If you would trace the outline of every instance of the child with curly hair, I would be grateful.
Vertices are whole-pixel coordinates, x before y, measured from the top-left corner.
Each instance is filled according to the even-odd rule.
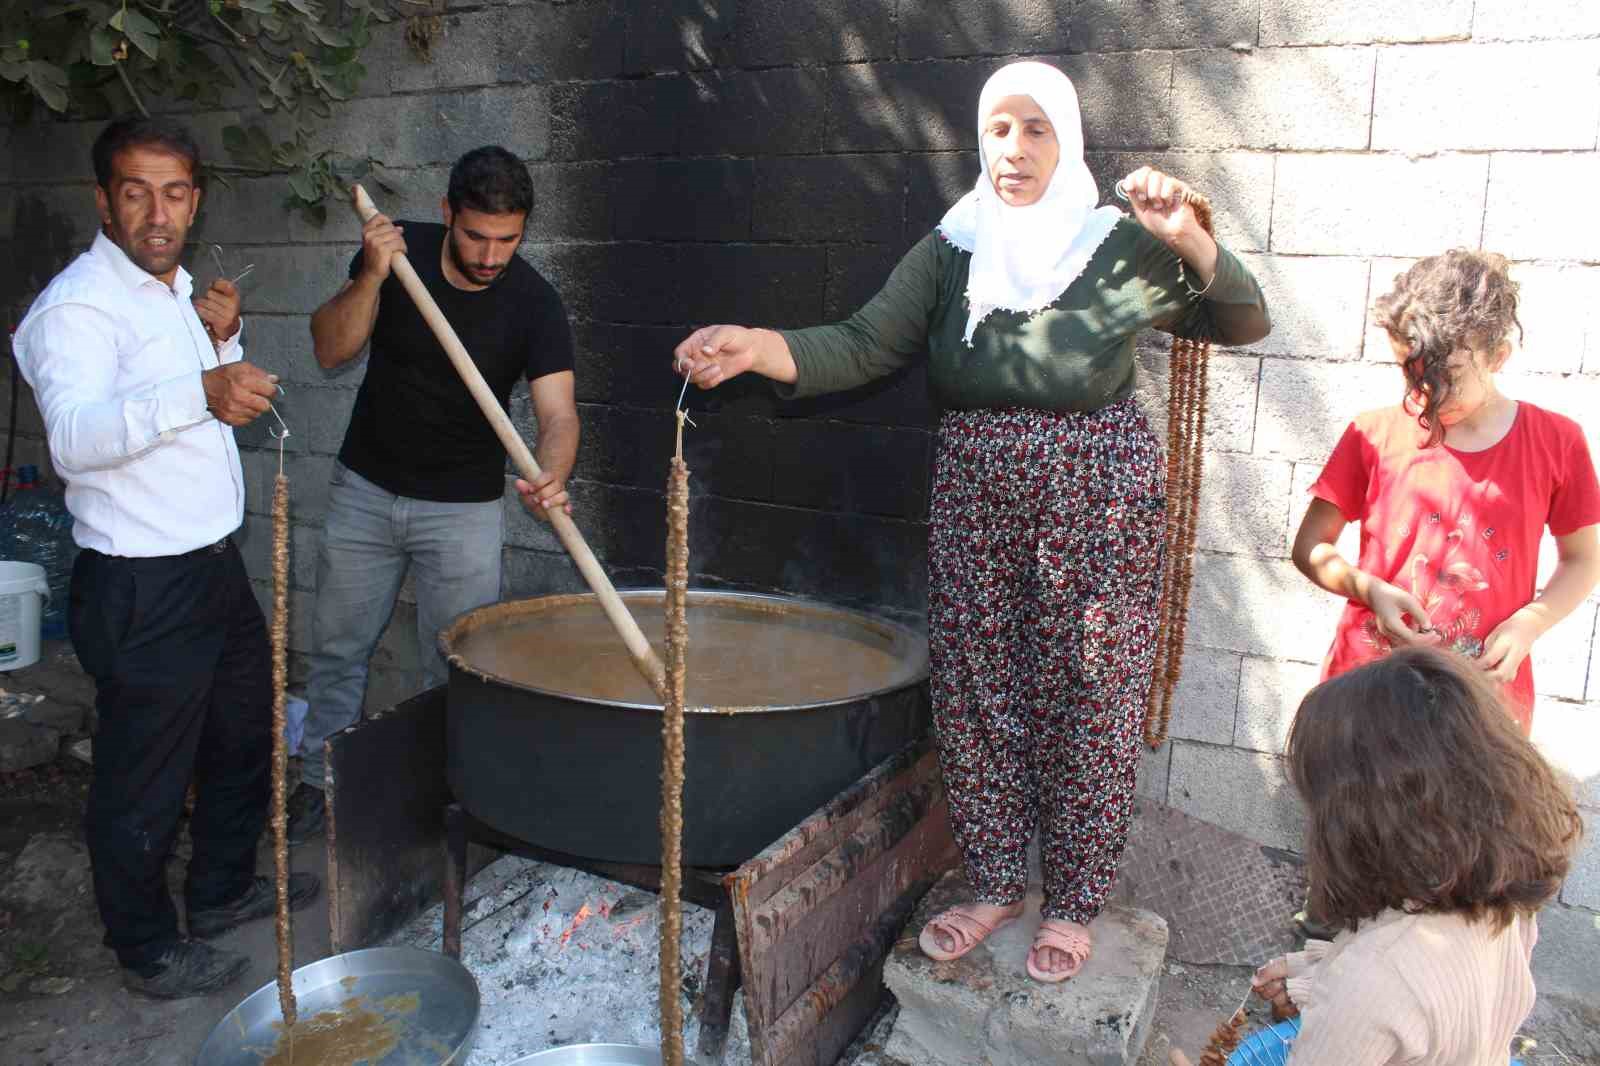
[[[1534,687],[1528,655],[1533,642],[1576,608],[1600,580],[1596,527],[1600,520],[1600,488],[1583,434],[1575,421],[1501,393],[1493,377],[1509,358],[1512,327],[1520,333],[1517,288],[1504,257],[1487,252],[1455,250],[1419,261],[1400,276],[1374,309],[1404,374],[1407,391],[1402,404],[1361,415],[1349,425],[1318,480],[1293,548],[1294,564],[1315,584],[1348,600],[1323,669],[1324,680],[1406,645],[1441,645],[1473,658],[1489,676],[1509,687],[1508,707],[1526,733],[1531,729]],[[1547,525],[1556,542],[1560,562],[1536,596],[1539,541]],[[1360,560],[1354,567],[1339,554],[1335,543],[1349,522],[1361,523]]]
[[[1412,646],[1325,682],[1307,694],[1298,711],[1287,746],[1287,772],[1307,809],[1307,854],[1314,908],[1348,928],[1331,942],[1308,940],[1306,950],[1267,963],[1255,975],[1254,990],[1290,1020],[1251,1035],[1228,1059],[1229,1066],[1507,1066],[1511,1040],[1532,1008],[1536,994],[1529,960],[1537,937],[1536,912],[1559,891],[1584,827],[1570,790],[1522,734],[1486,673],[1456,653]],[[1172,1052],[1173,1066],[1189,1066],[1182,1052]]]

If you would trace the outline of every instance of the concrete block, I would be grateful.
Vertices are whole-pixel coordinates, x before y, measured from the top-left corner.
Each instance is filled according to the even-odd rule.
[[[103,121],[62,121],[47,118],[11,128],[8,149],[10,180],[57,183],[94,180],[91,152],[93,143],[107,123]]]
[[[1097,148],[1126,148],[1159,146],[1174,142],[1173,119],[1167,103],[1172,97],[1174,59],[1170,53],[1137,52],[1106,55],[1077,55],[1061,57],[1059,64],[1072,80],[1079,96],[1085,146]],[[968,107],[975,123],[976,94]],[[1130,101],[1138,101],[1138,106],[1130,106]]]
[[[1255,351],[1292,357],[1349,360],[1361,358],[1370,266],[1364,259],[1336,257],[1310,257],[1245,254],[1239,258],[1252,271],[1266,296],[1273,331],[1250,347]]]
[[[521,32],[510,26],[502,26],[502,16],[522,15],[518,12],[482,11],[447,14],[439,19],[439,34],[431,41],[426,60],[406,41],[411,28],[404,19],[373,27],[373,40],[362,58],[369,73],[362,86],[363,95],[421,92],[490,85],[499,81],[499,54],[508,37]]]
[[[987,10],[984,17],[973,17],[973,10],[934,0],[901,0],[897,15],[899,36],[897,57],[907,59],[1047,53],[1061,51],[1069,38],[1069,29],[1076,17],[1067,8],[1038,0],[1003,5]]]
[[[17,204],[15,191],[10,186],[0,186],[0,240],[10,241],[13,237]],[[4,144],[4,133],[0,131],[0,151],[6,151]]]
[[[1291,552],[1300,525],[1313,498],[1309,491],[1320,476],[1324,463],[1320,460],[1294,463],[1293,486],[1291,491],[1288,521],[1285,529],[1284,552]],[[1360,523],[1347,523],[1335,544],[1339,552],[1348,562],[1355,563],[1359,560]]]
[[[828,273],[824,301],[823,320],[836,321],[850,316],[880,290],[900,258],[897,245],[833,245],[828,248],[827,269]]]
[[[1379,53],[1373,109],[1372,148],[1412,153],[1443,150],[1522,149],[1593,149],[1600,115],[1600,88],[1596,84],[1596,70],[1600,65],[1600,40],[1521,44],[1457,44],[1391,48]],[[1493,79],[1482,76],[1487,69],[1497,72]]]
[[[826,72],[818,68],[790,68],[755,71],[697,72],[691,75],[679,122],[680,151],[686,155],[768,156],[811,153],[821,150],[825,126]]]
[[[320,524],[327,509],[329,486],[334,460],[331,456],[291,456],[285,464],[285,472],[290,482],[292,516],[296,521]],[[271,473],[277,473],[274,465]]]
[[[1360,149],[1367,146],[1375,52],[1369,48],[1271,49],[1245,53],[1211,50],[1177,52],[1173,78],[1171,142],[1175,147],[1204,148]]]
[[[1074,52],[1115,52],[1140,50],[1248,46],[1257,42],[1257,5],[1247,0],[1223,0],[1219,3],[1198,5],[1172,0],[1130,5],[1112,0],[1088,0],[1073,9],[1067,48]]]
[[[1273,213],[1272,249],[1278,253],[1313,255],[1423,256],[1460,246],[1475,247],[1478,243],[1489,163],[1485,156],[1449,155],[1420,158],[1373,154],[1281,155],[1278,165]]]
[[[286,389],[302,383],[322,384],[325,373],[315,361],[308,315],[298,314],[293,315],[256,313],[247,307],[245,311],[244,334],[241,338],[246,360],[268,372],[276,374]],[[287,411],[292,404],[292,397],[286,394],[278,410]]]
[[[1579,805],[1600,809],[1600,703],[1582,703],[1552,699],[1541,695],[1536,698],[1531,739],[1550,763],[1572,780]]]
[[[903,236],[908,247],[934,229],[952,205],[973,188],[980,172],[979,158],[975,150],[958,150],[933,153],[919,153],[905,156],[907,169],[907,198]]]
[[[526,222],[525,240],[604,240],[611,235],[611,187],[608,167],[597,163],[548,163],[529,166],[535,192],[534,208]]]
[[[592,83],[562,83],[549,88],[550,160],[580,160],[672,154],[678,149],[679,119],[686,113],[689,100],[690,82],[682,76],[671,76]]]
[[[1250,451],[1255,426],[1258,384],[1262,360],[1251,357],[1238,357],[1213,353],[1208,370],[1207,407],[1205,445],[1206,453]],[[1160,439],[1165,440],[1169,399],[1168,340],[1164,334],[1152,334],[1161,347],[1141,347],[1137,355],[1140,365],[1135,391],[1137,401]]]
[[[884,980],[901,1007],[884,1054],[909,1066],[1010,1066],[1046,1062],[1068,1066],[1118,1066],[1138,1060],[1153,1016],[1168,936],[1166,924],[1157,914],[1116,904],[1107,907],[1090,926],[1095,951],[1074,979],[1055,985],[1038,984],[1026,975],[1025,958],[1038,924],[1038,891],[1031,892],[1026,917],[1001,929],[971,953],[952,963],[935,963],[917,948],[914,933],[937,911],[972,897],[961,872],[952,871],[924,897],[901,940],[884,960]]]
[[[624,6],[614,17],[618,24],[626,24],[623,71],[630,74],[646,72],[672,72],[709,68],[727,63],[738,17],[738,0],[707,2],[703,0],[637,0]]]
[[[0,719],[0,773],[10,773],[34,767],[53,761],[58,754],[60,735],[56,730],[32,724],[19,717]]]
[[[1580,38],[1600,35],[1600,8],[1588,0],[1540,0],[1535,11],[1522,0],[1475,0],[1472,33],[1474,40],[1515,40]]]
[[[323,526],[297,522],[291,526],[290,560],[291,584],[293,588],[315,592],[318,558],[323,538]]]
[[[1600,290],[1600,268],[1520,263],[1513,268],[1512,276],[1520,285],[1518,314],[1524,335],[1513,355],[1512,369],[1541,374],[1600,373],[1600,302],[1593,298]]]
[[[318,246],[258,245],[234,249],[235,254],[256,265],[249,279],[251,311],[272,314],[309,314],[337,292],[347,279],[347,258],[342,250],[331,254],[328,248]]]
[[[1253,658],[1244,659],[1241,677],[1237,729],[1231,743],[1240,748],[1277,756],[1284,753],[1294,717],[1301,700],[1319,682],[1321,670],[1317,664]]]
[[[922,521],[926,518],[931,468],[930,436],[925,430],[853,425],[787,418],[775,424],[772,501],[781,504]]]
[[[610,174],[613,236],[622,240],[671,240],[726,241],[750,239],[755,166],[750,160],[722,159],[640,160],[615,163]]]
[[[829,117],[825,141],[826,150],[835,152],[905,150],[977,149],[976,102],[983,83],[1001,63],[942,61],[914,63],[868,63],[829,68],[826,111]]]
[[[755,171],[754,239],[758,240],[892,242],[900,235],[905,183],[903,161],[896,155],[871,154],[843,156],[793,157],[757,161]]]
[[[1369,363],[1331,364],[1268,360],[1263,364],[1254,445],[1254,454],[1318,463],[1325,462],[1349,422],[1363,411],[1399,403],[1404,386],[1396,367]]]
[[[1146,164],[1183,179],[1212,200],[1213,220],[1218,240],[1237,253],[1265,250],[1268,246],[1275,163],[1271,153],[1237,152],[1099,152],[1088,153],[1087,161],[1100,189],[1108,192],[1116,182]]]
[[[1556,197],[1549,196],[1548,190],[1589,188],[1600,179],[1600,152],[1575,154],[1496,154],[1492,159],[1483,225],[1482,244],[1514,259],[1565,259],[1592,262],[1600,260],[1600,217],[1588,212],[1573,213]]]
[[[35,283],[30,289],[42,289],[55,274],[92,243],[98,227],[93,185],[89,183],[53,184],[16,187],[13,230],[17,248],[27,248],[27,263]]]
[[[1587,809],[1583,814],[1585,825],[1585,834],[1561,894],[1560,900],[1568,905],[1600,910],[1600,813]]]
[[[1534,643],[1531,654],[1537,691],[1542,696],[1579,701],[1584,700],[1591,656],[1595,643],[1597,609],[1592,603],[1582,603],[1574,611],[1544,634]]]
[[[1377,257],[1371,260],[1368,294],[1365,311],[1366,319],[1362,355],[1365,360],[1382,365],[1393,365],[1395,360],[1393,350],[1384,331],[1374,321],[1373,307],[1378,299],[1393,289],[1399,276],[1417,262],[1416,258]]]
[[[1196,647],[1185,647],[1179,683],[1174,695],[1170,735],[1175,738],[1227,745],[1232,741],[1239,688],[1241,655]]]
[[[1321,661],[1331,641],[1341,602],[1308,581],[1286,560],[1271,560],[1197,552],[1186,636],[1191,645],[1305,662]]]
[[[587,585],[566,552],[550,553],[509,547],[504,550],[502,562],[502,599],[508,599],[586,591]]]
[[[498,82],[535,83],[612,77],[622,70],[627,29],[621,4],[610,0],[597,2],[560,4],[535,4],[507,8],[499,17],[499,40],[496,45]]]
[[[680,271],[679,301],[668,321],[713,322],[755,321],[773,326],[808,325],[818,321],[822,305],[822,289],[826,276],[826,252],[821,247],[725,245],[685,245],[677,258]]]
[[[1428,42],[1466,39],[1471,34],[1473,7],[1471,0],[1448,0],[1432,5],[1397,5],[1377,0],[1347,0],[1338,4],[1324,4],[1303,0],[1262,0],[1259,43],[1262,47],[1378,43]]]
[[[741,67],[847,62],[884,58],[894,55],[896,30],[894,0],[806,0],[802,3],[786,3],[782,0],[742,0],[733,52],[734,61]]]
[[[1135,791],[1137,796],[1162,803],[1167,801],[1171,756],[1173,745],[1169,742],[1154,752],[1142,748]]]
[[[1282,761],[1274,756],[1178,741],[1174,746],[1169,794],[1169,805],[1189,815],[1270,846],[1295,851],[1303,850],[1304,812],[1284,773]]]
[[[427,164],[450,164],[464,152],[486,144],[500,144],[522,159],[545,159],[551,147],[551,113],[553,102],[543,86],[515,86],[456,92],[351,100],[339,107],[325,132],[327,139],[353,155],[371,155],[388,166],[400,167]]]
[[[1283,555],[1281,532],[1289,504],[1292,470],[1289,461],[1223,453],[1205,456],[1201,505],[1197,534],[1197,545],[1201,550],[1258,555]]]

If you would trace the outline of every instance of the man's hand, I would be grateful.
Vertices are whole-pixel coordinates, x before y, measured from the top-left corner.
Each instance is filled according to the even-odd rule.
[[[530,483],[520,478],[516,480],[515,487],[525,507],[533,516],[542,521],[549,521],[548,510],[559,507],[570,516],[572,509],[570,499],[562,481],[552,471],[545,471],[535,482]]]
[[[237,333],[241,325],[240,316],[241,303],[239,290],[233,282],[219,277],[212,282],[208,290],[193,301],[195,309],[215,345],[219,346]]]
[[[404,254],[407,250],[402,229],[394,225],[388,217],[380,213],[373,216],[363,226],[363,253],[361,273],[374,282],[380,282],[390,274],[392,256],[396,253]]]
[[[269,409],[269,399],[276,394],[278,378],[249,363],[241,361],[228,364],[203,372],[201,376],[208,409],[218,420],[235,427],[247,425]]]

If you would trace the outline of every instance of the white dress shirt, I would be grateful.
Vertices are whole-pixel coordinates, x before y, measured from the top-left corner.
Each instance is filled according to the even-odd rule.
[[[201,372],[243,358],[238,331],[218,352],[191,303],[192,277],[180,266],[171,287],[138,266],[103,232],[36,298],[12,342],[21,372],[32,387],[44,419],[54,471],[66,482],[65,502],[73,517],[76,544],[108,555],[142,557],[177,555],[218,541],[241,526],[244,503],[243,475],[232,429],[208,413]]]

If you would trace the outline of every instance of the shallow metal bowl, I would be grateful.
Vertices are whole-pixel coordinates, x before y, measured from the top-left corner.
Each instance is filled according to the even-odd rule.
[[[514,1061],[510,1066],[660,1066],[661,1058],[658,1049],[639,1046],[615,1044],[572,1045],[546,1050]]]
[[[467,1059],[481,1009],[478,987],[470,972],[458,961],[438,953],[411,948],[383,947],[347,952],[295,969],[291,979],[301,1018],[340,1008],[350,998],[359,996],[376,1009],[387,998],[416,996],[416,1009],[383,1017],[394,1025],[399,1043],[382,1061],[458,1066]],[[278,1041],[282,1020],[275,981],[258,989],[221,1020],[206,1041],[196,1059],[197,1066],[261,1066]]]

